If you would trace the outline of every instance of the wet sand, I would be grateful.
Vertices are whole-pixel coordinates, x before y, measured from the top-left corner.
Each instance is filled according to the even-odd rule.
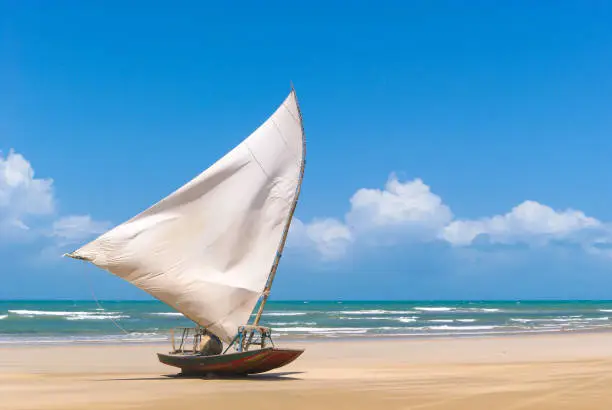
[[[23,409],[93,409],[201,409],[205,408],[294,409],[427,409],[486,410],[551,409],[609,409],[612,402],[612,333],[576,334],[568,333],[542,336],[516,336],[489,338],[415,340],[370,340],[282,343],[286,345],[306,347],[306,352],[294,363],[267,374],[240,379],[218,380],[175,378],[176,370],[158,363],[155,353],[168,350],[166,345],[97,345],[0,347],[0,410]]]

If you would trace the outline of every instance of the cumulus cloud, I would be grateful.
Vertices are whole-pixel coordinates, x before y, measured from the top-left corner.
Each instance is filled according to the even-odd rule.
[[[558,210],[532,200],[525,201],[504,214],[472,219],[456,219],[449,206],[420,179],[401,181],[393,173],[382,188],[360,188],[350,197],[348,211],[340,218],[316,218],[306,223],[296,218],[291,227],[289,246],[313,249],[325,260],[342,258],[354,245],[377,246],[401,243],[441,241],[457,247],[469,247],[482,238],[494,244],[524,244],[535,246],[561,241],[573,243],[592,253],[612,255],[612,226],[574,209]],[[5,157],[0,152],[0,241],[39,238],[51,239],[53,243],[47,247],[56,251],[60,247],[83,242],[110,229],[110,223],[98,221],[87,215],[58,215],[52,179],[37,177],[31,164],[24,156],[12,150]]]
[[[101,233],[108,227],[108,223],[99,222],[86,215],[82,216],[71,215],[61,217],[57,215],[56,202],[53,189],[53,180],[49,178],[37,178],[30,162],[22,155],[11,149],[6,156],[0,155],[0,238],[11,241],[24,238],[33,239],[44,237],[52,237],[60,243],[66,244],[86,239],[92,235]]]
[[[52,185],[53,180],[35,178],[32,166],[23,156],[11,150],[5,158],[0,152],[0,226],[5,233],[10,230],[24,231],[31,229],[26,222],[30,219],[40,216],[52,214],[55,210]]]
[[[470,246],[480,237],[486,238],[490,243],[507,244],[525,244],[531,246],[544,245],[554,241],[568,241],[579,245],[589,252],[608,252],[608,245],[612,243],[612,230],[609,225],[574,209],[558,210],[531,200],[527,200],[511,209],[508,213],[475,219],[455,219],[449,206],[420,179],[402,182],[392,173],[383,189],[361,188],[350,199],[350,207],[343,219],[316,219],[309,223],[298,222],[295,235],[301,238],[294,243],[299,246],[311,246],[327,259],[343,257],[351,243],[360,243],[375,246],[394,244],[398,238],[403,239],[402,244],[406,245],[406,239],[422,242],[441,241],[454,246]]]
[[[295,218],[290,228],[291,240],[290,244],[305,247],[312,247],[325,259],[335,259],[342,256],[346,253],[348,247],[353,240],[353,235],[346,225],[337,219],[329,218],[325,219],[317,219],[308,224],[304,224],[301,220]]]
[[[504,215],[498,215],[478,220],[457,220],[452,222],[442,230],[441,237],[454,245],[470,245],[479,235],[486,235],[492,243],[502,243],[506,244],[521,242],[542,244],[554,239],[556,240],[571,239],[572,235],[585,229],[602,227],[602,223],[596,219],[586,216],[583,212],[570,209],[562,211],[556,211],[550,207],[534,201],[525,201]]]
[[[350,209],[345,218],[349,226],[356,231],[367,231],[390,228],[401,228],[408,233],[417,233],[422,238],[434,238],[439,230],[452,220],[452,213],[449,207],[444,204],[439,196],[431,192],[430,188],[420,179],[401,183],[393,173],[386,183],[384,189],[359,189],[350,199]]]
[[[452,219],[452,213],[439,196],[431,192],[430,188],[419,179],[405,182],[399,181],[396,175],[392,174],[386,183],[384,189],[361,188],[350,199],[350,208],[342,220],[330,218],[316,219],[309,223],[298,221],[292,233],[296,238],[295,245],[312,246],[327,259],[339,258],[345,254],[349,245],[358,240],[389,244],[400,235],[419,240],[435,240],[440,232]]]

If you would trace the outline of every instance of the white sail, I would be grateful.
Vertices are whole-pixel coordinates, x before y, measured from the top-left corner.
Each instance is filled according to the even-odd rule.
[[[190,182],[148,209],[68,255],[74,258],[84,259],[126,280],[179,311],[195,322],[207,328],[226,342],[231,341],[239,326],[247,323],[250,315],[263,291],[285,229],[289,223],[301,181],[304,159],[304,139],[301,118],[295,94],[293,90],[272,116],[238,146]]]

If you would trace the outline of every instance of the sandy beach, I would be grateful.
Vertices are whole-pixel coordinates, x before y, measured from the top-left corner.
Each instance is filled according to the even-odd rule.
[[[174,378],[175,370],[158,363],[154,352],[167,350],[166,345],[99,345],[0,347],[0,409],[199,409],[203,408],[298,409],[340,408],[363,409],[379,408],[392,409],[494,409],[498,410],[533,409],[607,409],[612,399],[612,333],[483,338],[412,340],[369,340],[289,343],[306,347],[306,352],[299,360],[278,371],[243,379],[213,380]]]

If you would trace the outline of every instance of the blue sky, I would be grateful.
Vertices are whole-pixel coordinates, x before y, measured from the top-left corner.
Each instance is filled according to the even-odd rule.
[[[610,298],[612,281],[612,229],[611,115],[612,75],[612,6],[593,2],[499,2],[463,7],[457,2],[309,2],[304,4],[235,2],[227,6],[197,2],[82,2],[0,1],[0,276],[0,298],[89,298],[91,286],[100,298],[143,298],[143,293],[102,271],[74,261],[56,258],[112,225],[123,221],[166,195],[213,163],[264,121],[287,94],[293,80],[301,103],[308,141],[308,163],[297,218],[272,296],[278,299],[548,298]]]

